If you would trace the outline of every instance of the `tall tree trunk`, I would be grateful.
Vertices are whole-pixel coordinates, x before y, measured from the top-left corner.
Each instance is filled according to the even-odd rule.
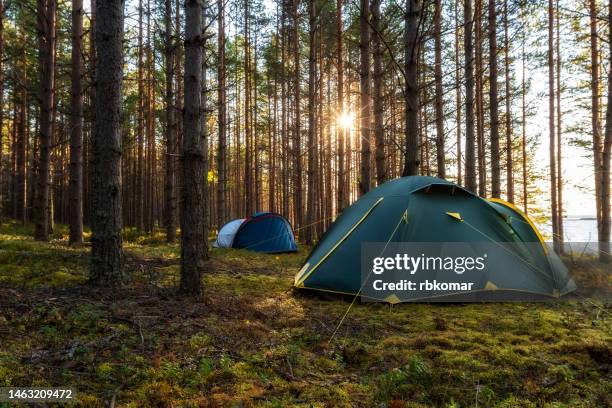
[[[21,57],[21,75],[19,89],[19,113],[17,135],[17,142],[15,147],[16,153],[15,157],[16,167],[15,200],[15,218],[22,224],[26,224],[27,214],[27,204],[28,200],[27,193],[27,168],[28,124],[27,122],[28,118],[27,107],[28,109],[27,76],[25,54],[24,52]],[[23,33],[20,39],[25,40]]]
[[[272,82],[269,76],[267,80],[270,91],[268,93],[268,113],[270,120],[268,124],[268,166],[269,172],[268,181],[269,185],[268,196],[268,210],[271,212],[277,212],[276,191],[277,178],[276,174],[277,166],[277,150],[278,118],[278,80],[274,77],[273,85],[269,84]],[[275,50],[274,60],[277,64],[279,59],[278,52],[278,42]],[[278,41],[278,12],[277,15],[276,40]]]
[[[176,212],[175,171],[175,134],[176,130],[174,98],[174,49],[175,45],[174,38],[172,34],[172,4],[171,0],[165,0],[165,13],[164,17],[165,33],[165,57],[166,73],[165,84],[166,88],[165,92],[166,128],[166,158],[165,162],[166,166],[165,189],[165,216],[166,238],[168,242],[174,242],[176,238]]]
[[[4,213],[4,208],[5,200],[3,178],[4,173],[3,160],[3,143],[4,129],[3,125],[4,121],[4,73],[3,69],[4,47],[4,20],[5,10],[3,0],[0,0],[0,220]]]
[[[56,4],[55,0],[37,0],[37,6],[39,39],[39,69],[40,124],[39,135],[40,147],[34,206],[33,210],[35,225],[35,239],[43,241],[48,240],[49,232],[49,188],[50,154],[53,130],[54,78],[55,68],[55,34]]]
[[[91,10],[89,26],[89,72],[88,113],[88,118],[89,124],[88,128],[89,136],[83,139],[83,177],[83,222],[87,225],[91,225],[91,194],[92,172],[92,144],[95,122],[95,108],[96,92],[95,79],[97,62],[95,41],[96,23],[96,0],[90,0],[90,4]]]
[[[602,161],[601,192],[602,201],[601,234],[599,248],[599,257],[602,262],[609,262],[612,258],[610,246],[611,223],[611,216],[610,209],[611,201],[610,196],[611,174],[612,136],[612,69],[608,69],[608,89],[606,115],[606,126],[603,147]],[[608,58],[608,66],[612,68],[612,29],[608,29],[608,43],[609,47]],[[608,2],[609,7],[608,22],[609,27],[612,27],[612,0]]]
[[[419,159],[419,152],[420,148],[419,143],[418,120],[419,105],[418,94],[418,67],[419,45],[419,20],[421,12],[420,5],[420,0],[407,0],[407,5],[405,17],[405,41],[404,60],[405,84],[405,152],[404,167],[402,176],[418,175],[420,162]]]
[[[258,80],[257,69],[257,39],[258,41],[257,33],[255,33],[253,46],[252,61],[250,56],[249,58],[250,62],[249,64],[251,72],[250,74],[252,79],[252,89],[251,122],[252,124],[250,133],[252,150],[251,156],[252,166],[254,172],[253,179],[254,184],[253,199],[254,206],[256,211],[262,208],[262,200],[261,187],[262,183],[261,178],[261,169],[260,165],[261,157],[261,143],[260,138],[255,136],[258,129],[258,89],[257,84]],[[249,55],[251,55],[251,50],[249,50]]]
[[[483,0],[476,0],[475,5],[474,19],[475,45],[475,85],[476,129],[476,141],[478,177],[478,194],[482,197],[487,197],[487,178],[485,128],[485,111],[484,106],[485,102],[484,93],[484,78],[483,47],[484,41],[482,29],[483,4]]]
[[[465,187],[472,192],[476,192],[476,178],[475,147],[474,122],[474,74],[473,57],[474,59],[472,30],[473,28],[473,21],[472,0],[465,0],[464,7],[464,33],[465,85],[466,89],[465,106],[466,138],[465,155]]]
[[[183,69],[182,71],[183,52],[181,32],[181,0],[176,0],[175,5],[175,31],[176,35],[175,42],[175,76],[176,80],[175,84],[176,88],[175,97],[175,107],[177,114],[175,117],[176,128],[175,137],[175,152],[177,152],[178,160],[175,160],[175,173],[177,193],[176,192],[177,202],[177,210],[180,226],[180,214],[181,208],[179,201],[181,196],[180,190],[182,187],[182,174],[180,166],[180,159],[182,142],[184,129],[183,124],[183,103],[184,99],[183,84]]]
[[[331,68],[330,70],[331,64],[329,60],[326,69],[327,80],[326,85],[326,114],[327,118],[326,125],[326,146],[325,163],[333,163],[332,145],[331,120],[332,116],[331,85],[332,81]],[[325,207],[323,224],[321,225],[322,231],[326,231],[330,224],[333,216],[333,180],[332,178],[333,164],[325,167],[325,199],[323,204]]]
[[[421,153],[421,175],[431,176],[430,145],[430,138],[428,134],[428,126],[429,122],[428,117],[428,111],[427,107],[429,99],[428,87],[422,87],[419,101],[424,101],[419,107],[419,126]],[[420,53],[420,66],[424,68],[420,70],[420,83],[426,84],[427,82],[426,72],[427,68],[425,57],[425,51]]]
[[[154,133],[153,110],[154,99],[153,76],[152,34],[151,31],[151,0],[147,0],[147,29],[146,52],[146,103],[145,107],[146,111],[146,120],[145,124],[146,130],[146,140],[145,187],[145,231],[150,234],[153,230],[154,226],[155,199],[154,192],[154,169],[155,147]]]
[[[490,116],[490,123],[491,133],[490,137],[491,161],[491,196],[498,199],[501,195],[501,188],[500,177],[501,173],[500,158],[499,131],[499,110],[498,92],[497,43],[496,20],[497,19],[496,4],[495,0],[489,0],[488,14],[489,26],[489,58],[490,80],[489,88]]]
[[[308,138],[307,143],[308,161],[307,178],[308,182],[306,223],[307,227],[305,233],[305,241],[308,245],[312,244],[314,236],[315,206],[315,170],[315,149],[316,121],[316,108],[315,104],[316,84],[316,45],[315,41],[316,37],[316,15],[315,0],[308,0],[309,28],[309,37],[308,84]]]
[[[523,209],[526,215],[528,212],[528,190],[527,167],[527,144],[526,121],[527,116],[526,113],[526,68],[525,41],[525,33],[523,34],[522,49],[522,73],[521,94],[522,102],[521,113],[522,117],[521,121],[522,131],[522,141],[521,145],[522,151],[522,170],[523,192]]]
[[[209,90],[207,85],[208,79],[207,75],[208,71],[207,57],[206,53],[207,49],[206,38],[210,38],[210,33],[206,31],[209,26],[207,21],[208,15],[207,11],[209,6],[208,0],[201,0],[203,4],[202,7],[202,36],[201,49],[202,49],[201,80],[201,121],[200,135],[202,147],[203,166],[201,176],[203,180],[202,185],[202,204],[203,209],[202,234],[204,241],[206,253],[204,258],[208,260],[208,243],[209,231],[210,209],[208,173],[209,167],[208,129],[209,109],[207,103]]]
[[[145,174],[144,151],[144,111],[145,107],[144,96],[144,56],[143,33],[143,1],[139,0],[138,40],[138,82],[137,86],[138,90],[138,113],[137,136],[137,142],[138,146],[137,153],[137,171],[136,216],[136,226],[138,230],[144,230],[145,223],[145,219],[144,215],[145,211]]]
[[[548,52],[547,56],[549,88],[549,146],[551,201],[551,212],[553,240],[557,252],[559,251],[558,240],[558,233],[557,192],[556,170],[555,129],[555,100],[554,61],[554,38],[553,31],[554,25],[553,0],[549,0],[548,7]]]
[[[595,196],[597,219],[598,237],[598,241],[602,241],[602,197],[601,195],[602,159],[601,127],[599,118],[600,112],[599,99],[600,101],[599,89],[600,85],[599,80],[599,51],[597,27],[597,11],[596,0],[589,0],[590,27],[590,40],[591,62],[591,99],[592,145],[594,166]],[[552,8],[552,4],[548,7]]]
[[[207,237],[204,236],[205,224],[204,170],[205,166],[205,141],[202,136],[202,75],[203,47],[204,43],[201,0],[185,0],[185,62],[184,85],[184,130],[182,152],[182,163],[183,183],[181,193],[181,276],[180,289],[182,293],[198,297],[202,296],[202,278],[204,263],[208,256]]]
[[[122,0],[97,1],[96,8],[96,51],[99,67],[96,72],[96,118],[93,145],[93,166],[92,239],[92,254],[90,270],[90,278],[93,283],[102,287],[116,287],[122,283],[123,279],[122,227],[120,165],[122,153],[121,136],[121,107],[122,101],[124,4]]]
[[[300,97],[301,92],[300,87],[300,57],[299,48],[300,44],[299,37],[299,16],[298,8],[300,0],[290,0],[292,3],[292,35],[293,69],[294,115],[293,138],[294,176],[294,195],[293,199],[294,205],[294,216],[295,220],[294,225],[298,230],[303,224],[302,181],[301,135],[301,120]]]
[[[380,13],[381,0],[372,0],[372,10],[373,44],[374,48],[373,57],[373,89],[374,123],[374,133],[376,144],[376,152],[375,156],[377,185],[384,183],[387,179],[386,162],[384,132],[383,126],[384,126],[383,117],[384,109],[382,92],[383,84],[383,79],[382,56],[383,52],[382,43],[382,38],[381,11]]]
[[[462,105],[461,82],[460,42],[459,7],[460,0],[455,0],[454,5],[454,15],[457,27],[455,29],[455,82],[456,104],[456,136],[457,168],[457,183],[461,186],[463,182],[462,171],[462,133],[461,129],[462,125],[461,116]]]
[[[361,155],[359,187],[360,196],[366,193],[370,190],[371,172],[371,139],[370,135],[371,119],[370,115],[371,111],[371,88],[370,65],[370,19],[369,0],[361,0],[360,3],[360,74],[360,121]]]
[[[563,253],[563,243],[564,239],[563,224],[563,187],[562,164],[562,123],[561,100],[561,63],[560,40],[560,17],[559,0],[556,0],[556,45],[555,47],[557,56],[556,63],[556,125],[557,131],[556,135],[557,139],[556,151],[557,159],[557,193],[558,197],[557,202],[558,207],[557,214],[558,219],[557,224],[557,233],[560,244],[560,249]]]
[[[252,140],[251,136],[252,130],[251,83],[250,47],[249,38],[249,0],[244,0],[244,81],[245,87],[244,94],[245,98],[244,107],[245,160],[245,173],[244,177],[245,195],[245,205],[247,216],[255,212],[254,185],[257,181],[253,179],[252,150]]]
[[[323,95],[325,84],[323,48],[323,31],[318,28],[318,42],[317,46],[318,64],[315,65],[318,70],[318,89],[317,102],[318,106],[317,131],[315,138],[315,165],[316,173],[315,182],[316,190],[315,211],[316,217],[314,218],[315,222],[313,232],[314,237],[318,240],[321,235],[320,233],[321,229],[324,225],[325,218],[324,214],[323,201],[325,197],[325,181],[324,172],[326,165],[324,165],[325,153],[328,146],[325,139],[324,109],[324,102]]]
[[[513,162],[513,138],[512,121],[511,104],[510,69],[510,63],[509,52],[510,42],[508,30],[508,22],[509,18],[508,13],[508,0],[504,0],[504,59],[505,81],[505,116],[506,150],[506,163],[507,201],[514,204],[514,185]]]
[[[289,139],[288,135],[289,129],[288,122],[289,114],[288,77],[287,57],[288,45],[287,14],[288,0],[281,0],[281,37],[282,41],[281,56],[281,64],[280,68],[281,72],[281,121],[282,171],[281,183],[282,189],[282,212],[287,218],[289,215],[289,186],[290,182],[289,177]]]
[[[437,176],[440,178],[446,178],[445,159],[445,146],[444,123],[443,88],[442,79],[441,24],[442,0],[435,0],[434,27],[435,47],[435,66],[434,70],[435,82],[435,100],[436,122],[436,147],[437,169]]]
[[[344,71],[343,48],[343,35],[342,8],[343,0],[337,0],[336,11],[337,56],[337,64],[336,68],[337,72],[337,111],[339,115],[345,114],[344,109]],[[337,118],[336,122],[337,142],[337,153],[338,157],[337,168],[337,213],[341,212],[344,208],[346,204],[346,194],[345,187],[346,183],[345,176],[345,154],[344,150],[345,144],[345,129]]]
[[[83,240],[83,155],[82,147],[83,139],[83,107],[82,84],[83,26],[83,0],[72,0],[72,39],[71,108],[70,165],[69,196],[70,234],[69,239],[71,243],[82,244]]]
[[[227,176],[226,172],[227,166],[226,162],[227,148],[227,121],[226,72],[225,49],[225,11],[224,0],[217,0],[218,10],[218,139],[217,167],[218,171],[217,196],[217,224],[219,229],[227,221],[226,200],[226,196]]]

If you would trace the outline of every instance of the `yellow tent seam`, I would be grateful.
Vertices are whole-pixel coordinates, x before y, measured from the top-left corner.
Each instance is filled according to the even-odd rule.
[[[505,206],[513,210],[519,214],[519,215],[525,219],[536,235],[543,247],[546,253],[548,253],[548,247],[539,231],[531,219],[521,210],[513,204],[498,198],[489,198],[488,201],[500,204]]]
[[[312,269],[295,283],[295,286],[297,286],[304,283],[305,280],[326,260],[352,233],[370,214],[379,203],[383,201],[384,197],[380,197],[356,223],[349,230],[321,259],[318,263],[314,265]]]

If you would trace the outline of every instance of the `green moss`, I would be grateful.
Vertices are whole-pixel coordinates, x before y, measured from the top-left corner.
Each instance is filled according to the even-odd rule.
[[[502,407],[609,406],[612,385],[605,367],[610,364],[612,338],[609,315],[601,311],[606,305],[575,301],[529,304],[405,304],[393,306],[355,303],[332,343],[329,337],[349,305],[345,300],[304,295],[291,291],[293,278],[309,249],[303,247],[298,254],[267,255],[226,249],[212,249],[204,277],[205,302],[195,302],[174,295],[180,275],[179,245],[166,245],[161,230],[150,236],[134,230],[125,230],[126,269],[131,278],[130,286],[113,299],[80,293],[86,279],[89,260],[88,248],[68,246],[64,226],[58,226],[50,243],[35,242],[30,238],[33,228],[5,222],[0,229],[0,385],[73,384],[79,391],[80,406],[105,406],[119,383],[123,384],[118,396],[117,406],[196,406],[315,407],[338,406],[448,407],[481,406]],[[598,273],[600,267],[592,260],[578,264],[582,274]]]
[[[97,375],[100,379],[105,380],[110,379],[113,372],[113,366],[109,363],[105,362],[98,365],[95,370]]]

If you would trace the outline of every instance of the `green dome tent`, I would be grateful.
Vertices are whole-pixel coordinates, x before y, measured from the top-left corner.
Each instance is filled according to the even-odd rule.
[[[510,245],[511,250],[500,251],[505,257],[477,277],[470,292],[445,292],[444,296],[450,295],[460,300],[462,295],[480,295],[474,301],[493,294],[492,299],[503,299],[502,293],[514,295],[518,293],[549,297],[558,297],[577,289],[567,269],[553,251],[548,249],[537,229],[525,214],[511,204],[498,199],[486,200],[448,181],[432,177],[413,176],[400,178],[387,182],[372,190],[347,208],[330,227],[312,251],[295,278],[294,287],[352,295],[363,294],[362,271],[362,244],[374,242],[385,243],[417,242],[428,243],[466,243],[471,246],[484,245]],[[393,303],[415,300],[433,300],[438,296],[432,293],[418,291],[401,300],[394,296],[371,299]],[[416,274],[411,277],[418,280],[432,277],[426,274]]]

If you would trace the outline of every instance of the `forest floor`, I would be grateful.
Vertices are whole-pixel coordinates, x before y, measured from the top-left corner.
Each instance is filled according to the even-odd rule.
[[[68,247],[65,228],[58,226],[50,244],[32,241],[30,228],[4,222],[0,227],[0,386],[71,386],[77,390],[77,406],[168,407],[172,406],[307,407],[419,407],[434,406],[455,407],[490,406],[509,407],[612,406],[612,303],[580,298],[554,303],[424,304],[385,305],[356,302],[333,342],[328,339],[349,305],[348,300],[293,292],[293,277],[307,253],[305,248],[297,254],[270,256],[235,250],[212,250],[205,278],[205,299],[201,302],[182,299],[174,293],[179,273],[179,246],[163,244],[163,235],[141,236],[131,231],[125,234],[126,266],[133,278],[127,287],[114,295],[87,287],[88,249]],[[572,262],[573,271],[599,277],[601,284],[610,286],[610,275],[590,259]]]

